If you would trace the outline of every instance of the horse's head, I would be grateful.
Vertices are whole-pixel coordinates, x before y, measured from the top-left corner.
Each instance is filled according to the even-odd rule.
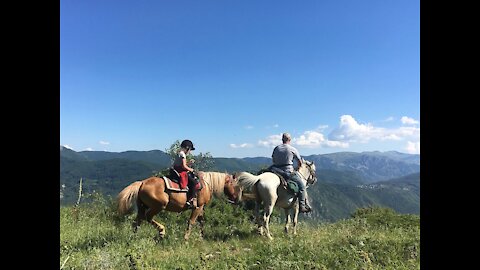
[[[224,189],[224,193],[227,197],[229,202],[233,204],[235,204],[239,203],[240,199],[241,189],[237,184],[236,186],[236,181],[232,175],[228,174],[226,174],[225,179]]]
[[[298,171],[306,181],[309,185],[311,185],[315,184],[317,180],[316,173],[316,168],[314,163],[306,160],[302,159],[302,164],[298,169]]]

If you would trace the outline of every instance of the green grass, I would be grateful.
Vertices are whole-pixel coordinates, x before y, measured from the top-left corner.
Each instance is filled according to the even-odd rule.
[[[183,238],[189,213],[178,214],[167,212],[158,214],[154,219],[166,226],[167,232],[165,239],[158,239],[156,231],[151,224],[143,223],[136,234],[132,232],[131,226],[134,216],[120,217],[115,215],[113,201],[98,197],[90,203],[80,205],[76,212],[73,207],[60,207],[60,266],[64,265],[63,269],[420,269],[420,228],[418,215],[400,215],[389,209],[381,208],[370,208],[358,209],[351,218],[333,223],[311,224],[301,222],[298,226],[298,236],[285,235],[283,231],[283,219],[276,218],[270,223],[274,240],[270,241],[265,237],[261,237],[255,233],[255,225],[249,220],[252,213],[215,199],[206,209],[205,237],[201,240],[199,225],[195,226],[189,241],[185,242]]]

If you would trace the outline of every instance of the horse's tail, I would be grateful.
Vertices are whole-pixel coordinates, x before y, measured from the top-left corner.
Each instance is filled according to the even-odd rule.
[[[241,173],[237,174],[236,178],[238,182],[237,183],[241,186],[246,189],[250,189],[259,179],[259,177],[247,172],[239,172]]]
[[[117,198],[118,206],[117,210],[120,215],[124,215],[130,212],[134,202],[137,200],[138,192],[142,184],[142,181],[136,181],[125,188],[118,194]]]

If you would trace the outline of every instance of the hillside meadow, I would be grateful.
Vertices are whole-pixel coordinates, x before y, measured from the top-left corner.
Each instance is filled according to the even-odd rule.
[[[184,241],[183,237],[189,212],[180,213],[162,212],[154,218],[167,227],[167,233],[165,239],[159,239],[153,226],[144,222],[135,234],[130,227],[135,215],[120,217],[116,214],[114,199],[93,193],[87,202],[80,203],[79,207],[67,206],[60,206],[60,260],[59,265],[61,269],[420,269],[420,219],[419,215],[399,214],[388,208],[380,208],[374,207],[357,209],[350,218],[331,223],[309,223],[303,220],[298,224],[298,235],[285,235],[283,214],[276,208],[270,224],[274,239],[270,241],[266,238],[258,235],[249,210],[244,207],[231,205],[216,198],[206,208],[205,236],[201,239],[199,225],[195,226],[189,241]]]

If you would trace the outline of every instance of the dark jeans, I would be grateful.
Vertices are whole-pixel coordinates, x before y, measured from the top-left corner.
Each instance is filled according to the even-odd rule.
[[[294,173],[290,174],[290,179],[296,182],[299,188],[299,196],[298,194],[300,205],[301,205],[305,203],[306,193],[306,187],[300,177],[297,173]]]
[[[305,204],[306,192],[306,187],[300,177],[296,172],[291,173],[287,171],[285,171],[279,168],[273,166],[269,168],[272,169],[270,170],[281,175],[288,181],[288,180],[292,180],[296,182],[299,188],[298,196],[299,198],[300,205],[304,205]]]
[[[195,197],[196,197],[197,191],[197,184],[199,181],[198,179],[193,173],[189,172],[187,173],[188,179],[188,184],[189,190],[187,196],[189,199]]]

